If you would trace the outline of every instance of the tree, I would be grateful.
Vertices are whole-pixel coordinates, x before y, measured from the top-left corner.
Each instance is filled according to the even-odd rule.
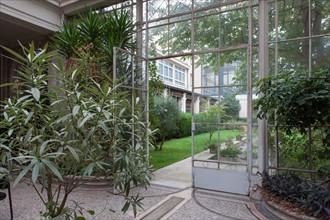
[[[196,123],[200,123],[202,127],[199,129],[201,130],[196,132],[198,133],[205,132],[209,132],[209,143],[211,143],[214,132],[217,130],[217,125],[219,121],[222,123],[227,121],[230,117],[226,114],[226,109],[227,107],[223,104],[219,104],[215,105],[212,105],[206,109],[206,111],[196,115],[195,120]]]
[[[324,155],[329,155],[330,139],[330,134],[329,130],[330,122],[330,114],[329,110],[330,106],[330,67],[327,66],[316,71],[314,71],[311,76],[308,72],[293,71],[288,74],[284,74],[276,76],[272,76],[261,80],[258,84],[258,93],[262,93],[263,97],[256,101],[255,109],[259,109],[258,118],[263,119],[267,119],[271,122],[277,120],[277,126],[284,126],[283,128],[288,135],[294,135],[294,130],[296,129],[303,135],[308,134],[309,130],[312,129],[321,131],[324,149]]]
[[[239,101],[236,99],[235,94],[231,94],[230,92],[225,92],[223,96],[222,103],[223,104],[226,106],[225,110],[225,114],[233,118],[234,119],[238,118],[239,112],[241,108]]]
[[[161,141],[160,143],[160,147],[155,146],[155,150],[163,151],[162,150],[165,139],[173,134],[177,128],[177,123],[179,116],[180,111],[178,106],[176,102],[172,97],[168,96],[166,97],[158,96],[154,98],[154,103],[153,114],[155,114],[158,118],[159,122],[158,126],[157,126]]]

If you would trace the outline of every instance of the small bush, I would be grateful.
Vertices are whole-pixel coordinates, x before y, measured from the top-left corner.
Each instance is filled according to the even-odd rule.
[[[182,137],[186,137],[191,135],[191,129],[192,119],[192,115],[193,114],[189,113],[180,112],[178,120],[178,128],[176,133],[176,137],[180,138]]]
[[[221,150],[220,151],[220,156],[225,157],[230,157],[235,158],[239,156],[242,152],[238,146],[234,145],[231,145],[226,148]]]

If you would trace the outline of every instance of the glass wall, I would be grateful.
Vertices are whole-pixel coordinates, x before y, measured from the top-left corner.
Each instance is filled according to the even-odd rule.
[[[313,78],[314,73],[330,63],[330,18],[329,14],[330,8],[330,2],[326,0],[279,0],[275,1],[269,1],[269,32],[268,36],[269,46],[269,74],[282,76],[291,75],[298,77],[306,74]],[[322,142],[325,138],[323,131],[330,128],[311,127],[306,133],[301,133],[298,129],[293,129],[291,135],[287,131],[287,125],[275,120],[269,120],[268,124],[269,164],[270,168],[284,170],[313,172],[324,166],[329,165],[329,157],[325,156],[324,145]],[[308,109],[306,109],[306,120],[309,120]],[[308,93],[308,89],[304,90]]]
[[[305,142],[305,150],[286,148],[296,143],[284,132],[286,125],[271,119],[265,127],[257,123],[256,112],[253,108],[253,99],[257,98],[255,85],[258,80],[269,75],[294,74],[301,72],[306,72],[311,75],[330,62],[330,2],[326,0],[269,0],[265,1],[251,0],[184,0],[150,0],[144,2],[144,9],[148,11],[145,16],[144,28],[149,49],[154,49],[159,52],[152,58],[159,59],[178,59],[182,62],[186,61],[190,67],[187,72],[188,84],[187,88],[193,93],[193,99],[200,97],[205,105],[199,108],[203,111],[197,114],[192,108],[194,122],[192,127],[194,136],[193,149],[194,155],[193,159],[195,167],[213,163],[216,169],[222,169],[221,165],[228,162],[246,166],[245,170],[252,168],[254,174],[263,163],[269,169],[299,168],[315,171],[323,162],[316,157],[322,138],[318,130],[312,128],[309,133],[293,138]],[[232,149],[235,159],[227,159],[223,156]],[[208,137],[199,142],[199,135],[204,135]],[[239,110],[235,109],[235,104],[239,103]],[[175,80],[180,77],[175,73]],[[260,160],[261,154],[265,162]],[[231,132],[228,137],[225,132]],[[214,146],[216,151],[210,151]],[[304,156],[309,159],[303,161]],[[190,57],[185,60],[181,57]],[[262,8],[265,4],[264,14]],[[289,156],[295,151],[295,155]]]

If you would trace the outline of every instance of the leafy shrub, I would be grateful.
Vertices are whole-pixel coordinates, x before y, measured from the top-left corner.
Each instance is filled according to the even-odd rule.
[[[306,210],[306,214],[312,216],[319,217],[323,215],[330,217],[330,183],[323,183],[315,182],[299,178],[298,176],[285,174],[278,174],[270,176],[265,172],[263,175],[262,185],[264,189],[276,195],[283,199],[287,199],[294,204]]]
[[[180,112],[178,120],[178,128],[176,133],[176,137],[180,138],[182,137],[186,137],[191,135],[191,129],[192,119],[192,115],[193,114],[189,113]]]
[[[160,145],[159,149],[158,149],[156,145],[155,146],[156,150],[161,150],[162,150],[163,144],[165,140],[174,137],[175,133],[178,128],[177,122],[178,122],[179,115],[180,111],[178,106],[176,102],[173,98],[169,96],[167,97],[158,96],[154,98],[154,105],[152,110],[152,114],[153,114],[158,118],[158,122],[157,126],[160,143]]]
[[[300,134],[297,130],[292,130],[291,136],[287,134],[282,129],[278,131],[278,137],[280,161],[279,162],[281,167],[301,168],[308,169],[312,164],[312,168],[316,170],[324,166],[330,166],[329,154],[325,153],[325,149],[323,144],[321,140],[323,139],[325,134],[319,130],[313,132],[311,147],[311,151],[308,150],[309,146],[308,135],[304,134]],[[268,140],[269,146],[274,146],[275,135],[275,131],[269,131],[268,136]],[[312,163],[308,160],[305,158],[311,158]],[[272,151],[269,153],[274,154],[274,152]]]
[[[228,157],[237,158],[242,152],[238,146],[234,145],[229,145],[227,148],[223,149],[220,150],[220,156],[224,157]]]
[[[284,128],[287,134],[291,134],[293,129],[298,129],[301,134],[306,134],[309,128],[322,129],[326,136],[323,140],[324,142],[324,146],[329,145],[330,137],[330,133],[328,127],[330,124],[330,83],[330,66],[327,66],[310,74],[309,72],[300,72],[294,71],[284,74],[273,76],[260,80],[257,85],[258,87],[258,92],[265,95],[256,101],[255,109],[260,109],[257,116],[261,119],[267,118],[271,121],[277,120],[280,125],[285,125]]]

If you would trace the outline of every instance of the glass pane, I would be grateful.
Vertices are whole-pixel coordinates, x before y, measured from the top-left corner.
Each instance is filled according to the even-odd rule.
[[[276,44],[273,43],[269,44],[269,55],[268,59],[269,65],[269,69],[268,73],[271,77],[271,75],[275,75],[276,73],[275,74],[276,64],[276,59],[278,62],[278,58],[276,57],[275,56],[275,45]]]
[[[191,51],[190,50],[191,46],[191,21],[186,21],[182,22],[178,22],[174,24],[169,25],[169,43],[168,45],[170,54],[174,54]]]
[[[326,147],[324,141],[328,141],[327,138],[327,132],[324,131],[328,128],[324,127],[317,129],[312,131],[311,135],[312,139],[311,152],[310,154],[312,155],[311,159],[312,169],[317,170],[322,167],[325,167],[330,165],[330,158],[329,151]]]
[[[222,2],[222,0],[204,1],[206,0],[195,0],[195,6],[194,4],[195,9],[197,9],[204,8],[204,7],[216,5]]]
[[[210,49],[214,48],[230,46],[242,44],[246,44],[248,41],[248,9],[241,9],[239,10],[231,11],[218,14],[210,15],[195,19],[195,44],[196,50]]]
[[[330,62],[330,38],[328,35],[327,37],[323,37],[313,38],[312,41],[312,61],[313,69],[315,70],[319,69],[319,68],[329,64]]]
[[[252,127],[252,159],[252,172],[253,174],[257,174],[258,170],[258,160],[259,156],[258,149],[258,128],[256,125]]]
[[[286,134],[287,133],[283,129],[279,129],[278,135],[279,141],[279,165],[282,167],[295,168],[308,169],[309,167],[309,159],[311,155],[308,152],[308,139],[307,135],[303,135],[298,132],[299,131],[292,131],[294,132],[290,135]]]
[[[198,19],[195,19],[195,48],[196,50],[200,50],[214,48],[218,48],[220,45],[220,22],[221,24],[220,15],[215,14],[217,15],[206,16]]]
[[[254,85],[258,82],[259,78],[258,74],[259,72],[258,67],[259,69],[258,57],[259,59],[259,53],[258,46],[253,46],[252,51],[252,63],[253,61],[252,68],[252,84]]]
[[[306,40],[294,41],[286,42],[282,42],[278,44],[278,52],[279,56],[278,58],[279,66],[278,68],[279,74],[287,73],[287,72],[295,70],[297,71],[301,70],[304,71],[308,70],[309,60],[309,43],[308,39],[304,39]]]
[[[275,129],[274,127],[268,126],[267,135],[268,141],[267,139],[268,147],[268,153],[269,155],[267,159],[268,159],[268,165],[276,167],[277,166],[276,161],[277,156],[276,155],[276,150],[275,135],[276,137]]]
[[[259,22],[258,15],[259,17],[258,11],[258,7],[253,7],[252,11],[253,15],[252,26],[252,32],[253,36],[252,37],[252,41],[254,45],[257,44],[258,44],[259,36],[259,32],[258,27],[259,29],[258,22]]]
[[[309,36],[309,1],[303,0],[284,0],[279,2],[279,7],[278,5],[279,11],[278,16],[279,16],[278,20],[279,24],[278,28],[279,40],[286,39],[290,39],[300,37],[304,37]]]
[[[179,0],[175,1],[169,1],[169,7],[170,15],[172,15],[189,11],[191,10],[191,6],[192,4],[191,0]]]
[[[232,46],[235,45],[244,44],[248,43],[248,10],[246,9],[241,9],[239,10],[231,11],[220,14],[220,47]]]
[[[326,0],[313,0],[311,1],[312,7],[312,35],[329,34],[330,32],[330,18],[329,14],[330,8],[330,1]]]
[[[153,0],[148,2],[148,7],[149,5],[148,12],[149,13],[148,16],[149,20],[151,20],[164,17],[167,16],[168,12],[167,14],[168,1],[166,0]]]
[[[166,26],[162,26],[154,28],[150,28],[149,31],[149,42],[148,40],[149,46],[149,52],[150,50],[149,56],[151,57],[155,57],[168,54],[169,40],[169,35],[167,32],[167,31],[169,27],[168,25],[164,25]]]
[[[196,62],[195,65],[194,87],[224,86],[245,85],[247,84],[247,58],[246,49],[239,50],[234,50],[234,51],[210,53],[199,55],[195,57]],[[247,88],[241,87],[240,88],[244,89],[240,92],[245,92]]]
[[[236,2],[233,0],[214,0],[210,1],[200,0],[195,0],[195,9],[200,9],[206,7],[208,7],[218,5],[221,3],[222,3],[221,9],[224,10],[228,10],[233,9],[239,7],[247,6],[248,4],[248,0],[237,3],[229,4],[232,2]]]
[[[222,161],[246,163],[246,136],[244,126],[238,125],[224,125],[220,126],[216,124],[204,123],[196,123],[195,126],[195,134],[194,138],[195,154],[195,159],[204,160],[211,160]],[[199,113],[201,114],[195,116],[196,118],[203,117],[203,113]]]
[[[273,3],[269,3],[269,10],[268,8],[269,14],[268,12],[269,19],[268,17],[269,21],[268,32],[269,41],[275,41],[276,32],[275,21],[275,15],[276,17],[275,12],[276,12],[275,9],[275,2],[271,2]]]

